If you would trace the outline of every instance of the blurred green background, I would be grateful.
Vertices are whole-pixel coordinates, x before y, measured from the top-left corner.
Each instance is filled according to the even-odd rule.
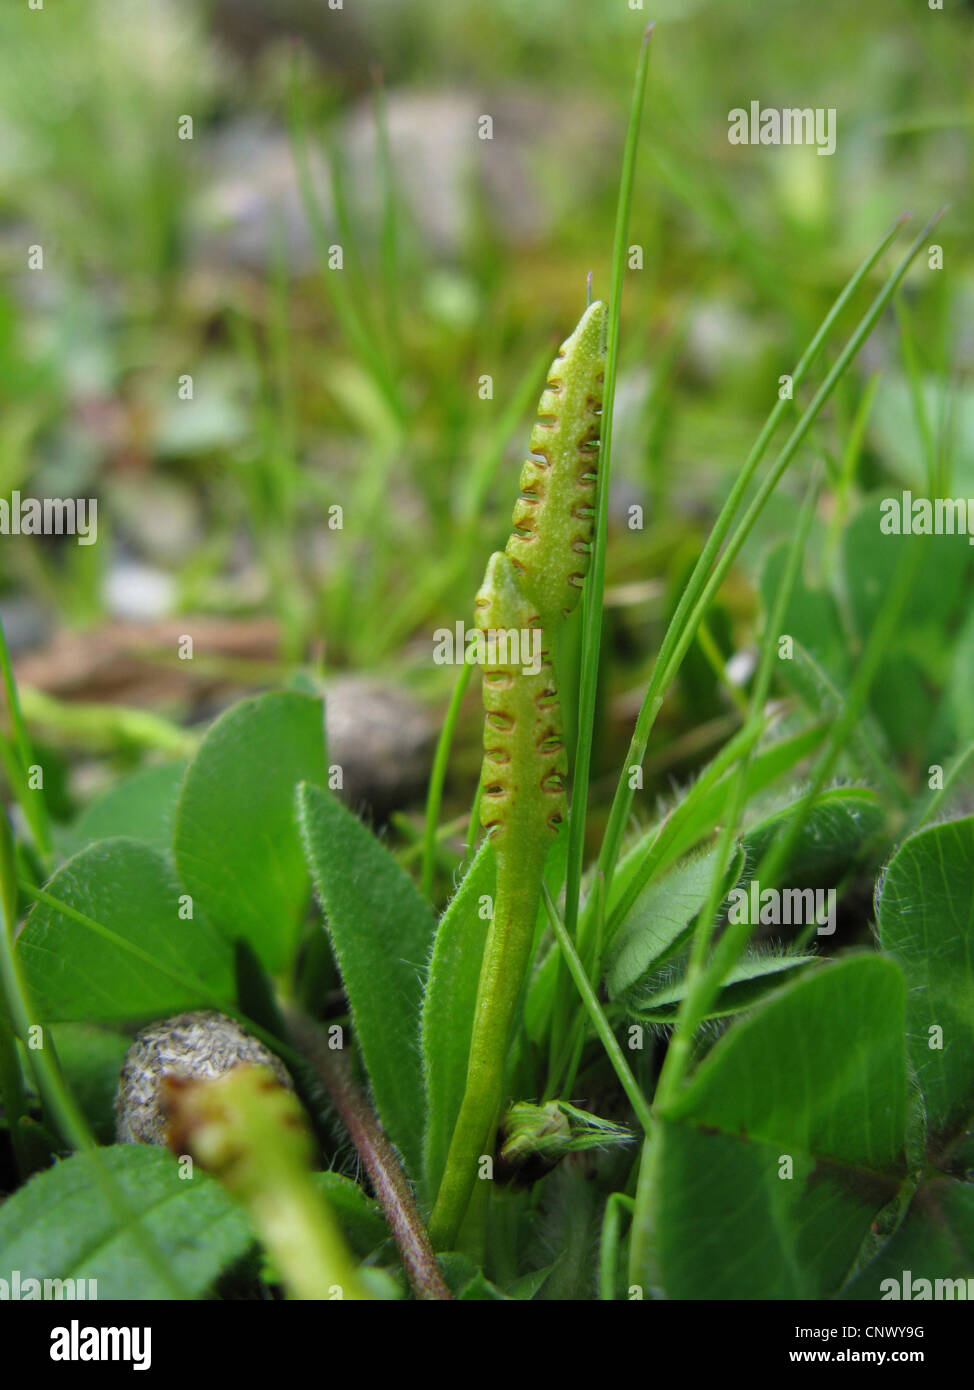
[[[971,163],[974,6],[909,0],[660,3],[634,11],[625,0],[350,0],[338,11],[321,0],[47,0],[39,12],[10,0],[0,19],[0,495],[97,497],[100,543],[0,539],[0,607],[36,735],[62,751],[62,812],[100,781],[105,753],[124,763],[181,747],[181,733],[244,688],[285,679],[296,667],[378,674],[437,711],[455,675],[431,662],[433,629],[466,619],[488,553],[504,543],[531,416],[547,362],[584,307],[586,272],[606,296],[615,200],[635,57],[646,21],[658,20],[630,238],[643,260],[626,278],[608,562],[608,664],[597,775],[624,745],[650,663],[681,581],[788,372],[843,283],[896,216],[952,204],[937,233],[945,269],[933,273],[922,255],[907,282],[900,319],[888,314],[840,390],[746,550],[660,724],[654,775],[688,769],[733,722],[732,700],[714,668],[752,642],[759,568],[768,547],[789,533],[813,456],[837,471],[855,433],[854,487],[919,485],[925,474],[915,383],[934,422],[944,420],[954,492],[974,497]],[[727,113],[750,104],[836,108],[837,152],[729,144]],[[475,692],[455,772],[457,807],[467,804],[479,754]],[[199,634],[192,672],[174,654],[182,632]],[[130,721],[112,710],[141,708],[159,722]],[[43,246],[44,270],[27,269],[29,246]],[[643,529],[630,529],[631,506],[643,507]]]

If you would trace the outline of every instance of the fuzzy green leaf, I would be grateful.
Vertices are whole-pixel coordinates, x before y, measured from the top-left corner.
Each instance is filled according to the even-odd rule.
[[[435,931],[433,913],[408,876],[367,828],[327,791],[303,784],[296,795],[301,837],[350,1004],[356,1037],[369,1076],[378,1112],[390,1139],[399,1147],[411,1175],[417,1179],[421,1173],[425,1106],[420,1044],[420,1018],[424,975]]]
[[[781,983],[784,974],[815,963],[818,957],[808,955],[769,953],[747,956],[732,969],[718,995],[704,1017],[710,1019],[724,1017],[752,1007],[768,990]],[[670,1023],[675,1020],[680,1004],[686,995],[686,978],[675,983],[627,1000],[631,1013],[646,1022]]]
[[[393,1240],[380,1206],[368,1197],[358,1183],[336,1171],[324,1171],[313,1174],[315,1185],[327,1201],[344,1236],[354,1253],[363,1259],[369,1256],[379,1247]]]
[[[637,899],[613,943],[606,972],[606,982],[610,998],[615,999],[638,984],[650,971],[671,957],[686,940],[695,919],[707,900],[717,861],[716,850],[688,859],[650,882]],[[728,886],[737,881],[742,863],[741,859],[728,875]]]
[[[929,1143],[936,1149],[962,1131],[974,1119],[974,819],[968,818],[927,828],[906,841],[896,853],[881,880],[876,895],[876,918],[884,951],[901,965],[907,978],[907,1042],[909,1059],[917,1074],[926,1106]]]
[[[52,1028],[51,1033],[60,1066],[71,1091],[100,1142],[111,1143],[115,1136],[114,1100],[123,1059],[131,1043],[131,1036],[121,1031],[79,1023],[66,1023]]]
[[[179,1177],[176,1159],[163,1149],[142,1145],[121,1145],[101,1150],[98,1157],[107,1171],[104,1179],[115,1187],[123,1205],[111,1202],[88,1154],[78,1154],[37,1175],[4,1203],[0,1213],[0,1277],[9,1281],[15,1269],[44,1279],[96,1279],[98,1299],[155,1299],[172,1297],[172,1290],[160,1274],[136,1228],[137,1218],[164,1260],[191,1294],[204,1295],[222,1272],[241,1258],[255,1241],[245,1217],[217,1183],[200,1170],[189,1180]]]
[[[425,1187],[430,1200],[435,1199],[463,1095],[466,1079],[474,1010],[489,917],[479,915],[480,899],[494,894],[496,870],[493,846],[485,840],[440,920],[428,972],[422,1015],[422,1045],[426,1084]]]
[[[616,930],[651,877],[667,868],[708,835],[719,821],[726,804],[730,776],[737,775],[732,769],[708,788],[701,776],[663,823],[652,827],[627,851],[614,877],[610,914]],[[750,799],[814,751],[824,736],[825,726],[817,725],[775,741],[755,753],[747,769],[744,794]]]
[[[788,860],[781,883],[804,888],[834,886],[853,863],[859,850],[884,823],[884,810],[875,792],[862,787],[838,787],[822,793],[807,816]],[[748,826],[741,840],[748,854],[748,867],[753,870],[777,835],[785,831],[801,805],[799,800]]]

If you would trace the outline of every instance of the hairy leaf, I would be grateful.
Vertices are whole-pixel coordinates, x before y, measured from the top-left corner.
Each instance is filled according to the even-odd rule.
[[[927,828],[906,841],[893,858],[879,884],[875,899],[876,918],[884,951],[901,965],[907,978],[907,1045],[910,1062],[917,1074],[926,1105],[929,1144],[935,1151],[974,1120],[974,819],[968,818]]]
[[[421,1172],[425,1107],[420,1042],[420,1020],[424,975],[434,935],[434,920],[428,904],[408,876],[368,829],[327,791],[303,784],[297,792],[298,819],[306,854],[350,1004],[356,1037],[369,1076],[378,1112],[389,1137],[399,1147],[411,1175],[418,1179]]]
[[[438,1188],[465,1087],[474,1009],[489,916],[480,914],[481,898],[494,895],[496,874],[493,846],[485,840],[439,922],[428,974],[422,1014],[422,1043],[426,1085],[427,1112],[424,1173],[427,1194],[432,1201]]]
[[[117,1198],[112,1202],[97,1175],[91,1155],[79,1153],[35,1176],[0,1207],[0,1277],[9,1281],[16,1269],[25,1277],[97,1280],[97,1299],[155,1299],[172,1297],[172,1290],[141,1240],[135,1223],[141,1223],[154,1248],[189,1293],[203,1295],[221,1273],[245,1254],[255,1240],[243,1215],[218,1184],[200,1170],[190,1180],[180,1177],[176,1159],[164,1149],[145,1145],[121,1145],[101,1150],[98,1156]]]

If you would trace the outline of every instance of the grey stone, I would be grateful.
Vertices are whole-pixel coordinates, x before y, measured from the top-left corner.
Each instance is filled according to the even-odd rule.
[[[349,676],[336,678],[326,685],[325,701],[329,764],[342,767],[342,798],[354,808],[368,807],[379,819],[423,794],[427,782],[435,733],[431,719],[422,706],[397,689],[373,679]]]
[[[278,1058],[232,1019],[215,1011],[190,1011],[150,1025],[137,1035],[122,1064],[115,1104],[117,1142],[140,1143],[163,1145],[167,1143],[167,1120],[160,1103],[159,1088],[162,1077],[217,1078],[241,1063],[269,1066],[283,1086],[291,1087],[290,1077]]]

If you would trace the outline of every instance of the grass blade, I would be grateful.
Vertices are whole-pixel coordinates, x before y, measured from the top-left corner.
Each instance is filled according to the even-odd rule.
[[[472,664],[464,662],[461,667],[438,740],[430,776],[426,806],[421,881],[421,889],[425,896],[432,897],[438,824],[449,757],[462,703],[473,669]]]
[[[709,576],[709,572],[746,488],[779,420],[778,406],[773,410],[722,511],[688,584],[663,642],[637,721],[630,747],[616,791],[599,861],[610,885],[633,799],[627,768],[642,764],[650,733],[667,690],[693,640],[698,625],[766,503],[814,421],[897,290],[911,264],[942,214],[941,210],[927,223],[883,286],[797,424]],[[825,320],[799,366],[810,364],[842,305],[898,231],[898,222],[869,259],[864,262]]]
[[[622,289],[625,274],[628,230],[653,25],[645,32],[635,77],[617,209],[613,255],[601,447],[597,482],[596,523],[591,569],[583,596],[582,647],[578,710],[578,723],[569,832],[566,884],[566,930],[573,936],[577,920],[601,636],[614,400],[618,363]]]

